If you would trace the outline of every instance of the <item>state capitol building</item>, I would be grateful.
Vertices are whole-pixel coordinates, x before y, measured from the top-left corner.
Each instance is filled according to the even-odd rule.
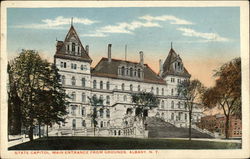
[[[148,118],[160,119],[179,127],[188,127],[188,110],[185,106],[185,102],[177,96],[177,86],[181,81],[189,79],[191,76],[186,69],[180,56],[171,48],[164,62],[159,60],[160,69],[158,74],[153,71],[148,64],[144,63],[143,52],[139,51],[140,61],[134,62],[123,60],[113,59],[111,49],[112,45],[108,43],[108,50],[107,57],[102,57],[95,67],[91,68],[92,59],[89,50],[89,46],[83,46],[73,25],[71,26],[64,41],[57,41],[56,48],[56,52],[54,56],[54,61],[60,73],[62,85],[66,92],[70,97],[70,103],[67,109],[68,113],[65,124],[61,124],[59,127],[54,126],[53,129],[60,130],[61,135],[93,135],[93,126],[90,115],[92,109],[88,97],[96,96],[103,99],[103,107],[98,107],[97,120],[96,136],[127,136],[138,137],[143,136],[143,132],[139,123],[135,118],[135,109],[131,99],[131,93],[135,93],[143,91],[148,92],[152,92],[160,101],[159,105],[155,108],[147,111]],[[193,112],[193,122],[200,120],[202,113],[201,109],[196,108]]]

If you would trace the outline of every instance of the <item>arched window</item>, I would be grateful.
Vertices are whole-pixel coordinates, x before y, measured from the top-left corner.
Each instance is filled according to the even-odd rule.
[[[100,81],[100,89],[103,89],[103,81]]]
[[[73,105],[71,107],[71,113],[72,115],[76,115],[76,111],[75,113],[76,109],[76,107],[77,106]]]
[[[114,134],[116,137],[116,130],[114,130]]]
[[[84,78],[82,78],[82,87],[85,87],[86,85],[86,79]]]
[[[102,108],[99,110],[100,116],[102,118],[103,118],[103,114],[104,112]]]
[[[101,127],[103,127],[103,121],[101,121],[100,126]]]
[[[107,127],[111,126],[110,125],[110,121],[107,122]]]
[[[162,95],[164,95],[164,88],[162,88]]]
[[[119,137],[121,135],[121,131],[119,129],[118,133]]]
[[[64,63],[64,68],[68,67],[67,66],[67,63],[65,61]]]
[[[125,67],[123,65],[121,69],[121,73],[124,77],[125,73]]]
[[[110,89],[110,85],[109,80],[106,84],[106,89],[109,90]]]
[[[76,120],[74,118],[72,121],[72,125],[73,129],[76,129]]]
[[[151,87],[151,93],[154,93],[154,87]]]
[[[82,93],[82,102],[85,103],[86,101],[86,97],[85,93]]]
[[[106,96],[106,104],[109,105],[110,103],[110,96],[108,96],[110,95]]]
[[[174,109],[174,101],[172,101],[171,104],[171,108]]]
[[[133,75],[133,68],[131,66],[130,71],[130,77],[134,76]]]
[[[66,76],[62,75],[62,85],[65,85],[65,77]]]
[[[75,52],[75,43],[72,43],[72,52]]]
[[[85,113],[85,107],[82,107],[82,112],[81,110],[82,116],[85,116],[86,111]]]
[[[130,84],[130,91],[133,91],[133,86],[134,85]]]
[[[142,70],[138,69],[138,76],[140,79],[141,75],[141,71]]]
[[[69,51],[69,45],[67,45],[67,51]]]
[[[161,107],[162,108],[164,108],[164,103],[165,105],[164,100],[162,100]]]
[[[82,120],[82,127],[86,127],[86,123],[85,120]]]
[[[122,87],[122,91],[126,90],[125,89],[125,84],[123,82],[121,86]]]
[[[138,85],[138,91],[142,90],[140,89],[140,85]]]
[[[106,117],[109,118],[110,118],[110,110],[108,108],[106,111]],[[108,122],[108,124],[109,124],[109,123]]]
[[[94,80],[93,83],[93,88],[96,89],[96,80]]]
[[[159,88],[157,86],[156,90],[156,94],[159,95]]]
[[[134,73],[134,77],[137,77],[137,70],[135,68]]]
[[[174,93],[174,89],[171,89],[171,94],[173,97]]]
[[[178,108],[182,107],[181,106],[180,100],[178,103]]]
[[[71,80],[72,85],[75,86],[76,84],[76,80],[74,76],[73,76]]]
[[[71,97],[72,101],[75,101],[76,100],[76,96],[75,92],[72,92]]]
[[[187,114],[185,112],[185,122],[187,119]]]

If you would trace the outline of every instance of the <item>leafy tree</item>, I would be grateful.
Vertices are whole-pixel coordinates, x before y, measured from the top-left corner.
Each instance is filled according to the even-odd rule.
[[[12,72],[11,77],[10,84],[11,86],[15,80],[16,86],[16,90],[18,98],[22,101],[20,102],[21,108],[20,110],[21,114],[21,119],[22,123],[29,131],[29,136],[30,140],[33,140],[33,129],[35,125],[44,123],[46,124],[50,124],[53,122],[57,122],[61,121],[66,112],[65,109],[66,103],[65,94],[59,82],[60,77],[59,76],[58,71],[55,66],[51,65],[45,60],[41,59],[41,58],[37,52],[32,50],[22,50],[19,56],[15,58],[9,68],[9,72]],[[47,114],[47,116],[44,115]]]
[[[90,115],[92,124],[93,124],[94,128],[94,135],[95,137],[95,132],[97,124],[98,124],[97,119],[98,118],[97,113],[97,109],[98,107],[102,107],[103,105],[103,99],[101,98],[97,98],[94,94],[92,97],[88,97],[90,103],[92,107],[92,111]]]
[[[225,137],[229,139],[229,131],[230,117],[233,115],[237,115],[235,116],[241,117],[241,60],[240,58],[236,58],[227,63],[226,63],[219,68],[216,72],[214,76],[217,78],[215,86],[207,89],[204,94],[202,99],[205,106],[210,109],[216,107],[223,109],[223,112],[225,116],[226,121],[225,122]]]
[[[145,92],[140,92],[138,93],[134,93],[130,96],[132,96],[132,103],[134,103],[135,104],[136,116],[140,117],[142,120],[144,130],[145,128],[145,124],[144,124],[147,114],[147,112],[148,110],[158,106],[159,104],[159,100],[153,93]]]
[[[189,116],[189,140],[191,140],[191,133],[192,119],[192,115],[194,107],[196,104],[200,99],[204,91],[204,87],[200,81],[196,79],[194,80],[185,80],[180,83],[177,87],[178,91],[178,95],[184,99],[185,101],[185,105],[188,110]]]

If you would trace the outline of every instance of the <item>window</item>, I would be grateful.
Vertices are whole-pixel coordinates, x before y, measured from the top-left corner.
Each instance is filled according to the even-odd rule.
[[[102,118],[103,118],[103,114],[104,112],[102,108],[99,110],[100,116]]]
[[[69,45],[67,45],[67,51],[69,51]]]
[[[125,69],[123,65],[121,69],[121,73],[124,77],[125,73]]]
[[[62,61],[60,67],[63,68],[64,67],[64,63]]]
[[[137,77],[137,71],[135,69],[134,73],[134,77]]]
[[[100,126],[101,127],[103,127],[103,121],[101,121]]]
[[[178,108],[181,108],[181,104],[182,103],[178,102]]]
[[[85,93],[82,93],[82,102],[85,103],[86,101],[86,97]]]
[[[81,112],[82,116],[85,116],[85,107],[82,107],[82,111]]]
[[[185,120],[187,120],[187,114],[185,114]]]
[[[62,75],[62,84],[65,85],[65,77],[66,76]]]
[[[71,69],[74,69],[74,65],[75,64],[71,63]]]
[[[81,70],[83,70],[83,65],[81,65]]]
[[[162,108],[164,108],[164,103],[165,105],[164,100],[162,100],[161,107]]]
[[[68,67],[67,66],[65,61],[64,64],[64,68]]]
[[[106,117],[109,118],[110,118],[110,110],[108,108],[106,111]],[[108,124],[109,126],[109,121]]]
[[[71,109],[72,109],[71,113],[72,115],[76,115],[75,109],[76,111],[76,106],[74,105],[72,105]]]
[[[173,97],[174,93],[174,89],[171,89],[171,94]]]
[[[162,93],[160,94],[164,95],[164,88],[162,88]]]
[[[163,119],[164,117],[164,113],[162,111],[161,116]]]
[[[77,69],[77,64],[74,64],[74,69]]]
[[[175,82],[175,78],[171,78],[171,82],[174,83]]]
[[[100,99],[102,103],[99,104],[103,104],[103,95],[100,95]]]
[[[74,76],[73,76],[71,80],[72,85],[75,86],[76,84],[76,80]]]
[[[125,84],[123,82],[122,84],[121,88],[122,86],[122,91],[126,90],[125,89]]]
[[[174,113],[171,113],[171,120],[174,120]]]
[[[84,78],[82,78],[82,87],[85,87],[86,83],[86,79]]]
[[[96,89],[96,80],[94,80],[93,83],[93,88]]]
[[[80,47],[79,46],[77,51],[79,56],[80,51]]]
[[[127,101],[127,96],[125,94],[123,97],[123,101]]]
[[[71,97],[72,101],[75,101],[76,100],[76,96],[75,92],[72,92]]]
[[[171,104],[171,108],[174,109],[174,101],[172,101]]]
[[[142,70],[138,69],[138,76],[140,79],[141,75],[141,71]]]
[[[110,96],[106,96],[106,104],[109,105],[110,103]]]
[[[72,43],[72,52],[75,52],[75,43]]]
[[[86,127],[86,123],[85,120],[82,120],[82,127]]]
[[[159,95],[159,88],[157,86],[156,90],[156,94]]]
[[[178,79],[177,82],[180,83],[181,83],[181,79]]]
[[[106,84],[106,89],[109,90],[110,89],[110,85],[109,80]]]
[[[133,75],[133,70],[134,69],[130,68],[130,77],[134,76]]]
[[[130,84],[130,91],[133,91],[133,86],[134,85]]]
[[[140,85],[138,85],[138,91],[140,91]]]
[[[100,81],[100,89],[103,89],[103,81]]]
[[[72,126],[74,130],[76,127],[76,120],[74,118],[72,121]]]
[[[154,87],[151,87],[151,93],[154,93]]]

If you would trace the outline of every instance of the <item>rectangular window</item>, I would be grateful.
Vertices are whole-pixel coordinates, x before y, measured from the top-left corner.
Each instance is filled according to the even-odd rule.
[[[64,67],[64,63],[62,61],[60,67],[63,68]]]
[[[77,69],[77,65],[75,63],[74,65],[74,69]]]
[[[68,67],[67,66],[65,61],[64,64],[64,68]]]
[[[74,65],[75,64],[71,63],[71,69],[74,69]]]

